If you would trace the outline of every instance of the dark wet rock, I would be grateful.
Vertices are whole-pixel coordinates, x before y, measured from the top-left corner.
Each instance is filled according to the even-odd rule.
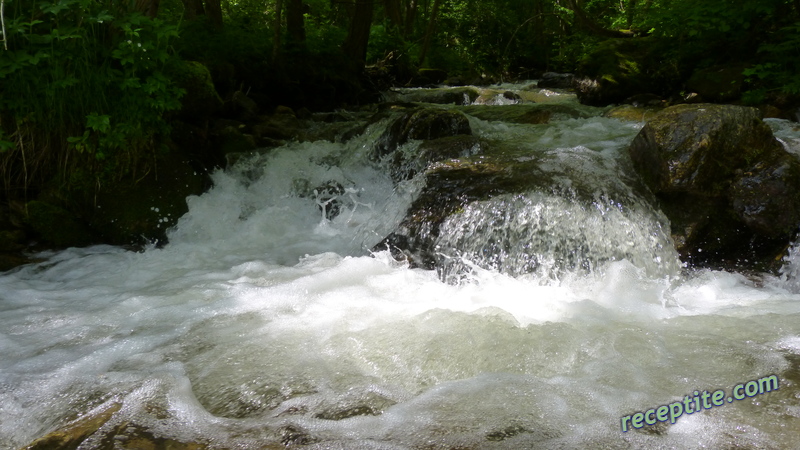
[[[422,140],[427,140],[450,136],[471,134],[471,129],[467,118],[457,111],[432,109],[422,109],[412,114],[406,122],[402,132],[400,142],[402,143],[411,139]]]
[[[222,129],[215,133],[213,140],[214,145],[218,153],[224,157],[234,153],[238,153],[247,152],[257,148],[256,140],[252,135],[244,133],[244,125],[239,126],[229,126]]]
[[[588,113],[582,112],[579,108],[568,105],[558,104],[519,104],[515,105],[503,105],[488,107],[477,105],[460,108],[460,110],[467,114],[483,120],[492,121],[499,121],[524,124],[539,124],[548,123],[553,117],[566,118],[580,118],[589,117]]]
[[[232,97],[223,104],[223,112],[225,116],[231,118],[244,122],[249,122],[255,120],[259,111],[259,107],[258,104],[244,93],[240,91],[236,91],[230,96]]]
[[[316,418],[327,420],[341,420],[357,416],[376,416],[381,414],[388,408],[397,402],[374,392],[370,392],[360,398],[354,398],[344,399],[337,404],[326,408],[321,412],[315,415]]]
[[[314,437],[307,431],[298,425],[289,424],[282,427],[278,430],[280,434],[280,441],[284,446],[307,445],[312,444],[318,441],[318,439]]]
[[[298,119],[294,114],[292,110],[287,108],[278,110],[274,114],[267,116],[260,116],[258,122],[252,126],[252,132],[257,142],[262,139],[287,140],[296,139],[303,134],[308,125],[305,121]]]
[[[630,152],[635,168],[660,201],[662,209],[670,220],[676,246],[684,261],[713,266],[768,264],[780,254],[793,236],[800,221],[800,162],[786,151],[762,121],[757,109],[727,105],[699,104],[674,106],[666,109],[647,123],[631,144]]]
[[[418,70],[419,76],[429,81],[430,84],[441,84],[447,77],[447,73],[445,70],[437,69],[426,68],[422,68]]]
[[[627,104],[614,107],[603,114],[604,117],[613,118],[628,121],[640,122],[649,120],[653,118],[662,111],[663,108],[646,107],[636,106]]]
[[[430,140],[459,135],[471,135],[472,133],[468,118],[459,111],[433,108],[424,108],[404,112],[396,119],[392,123],[380,137],[373,150],[373,159],[378,160],[393,152],[401,145],[411,140]]]
[[[716,66],[695,71],[686,82],[686,89],[696,93],[705,101],[718,102],[728,102],[738,99],[741,95],[744,79],[743,73],[744,67],[740,65],[738,66]]]
[[[33,200],[26,205],[28,223],[40,238],[46,242],[57,247],[79,247],[89,245],[95,241],[89,228],[84,221],[79,219],[75,214],[60,206],[38,200]]]
[[[519,161],[512,157],[495,157],[483,155],[477,155],[470,157],[440,161],[430,166],[426,172],[426,186],[412,205],[398,229],[373,248],[377,251],[389,249],[396,259],[407,261],[413,267],[436,268],[437,260],[435,244],[440,232],[440,226],[448,217],[462,210],[467,204],[504,194],[526,192],[549,184],[550,180],[543,176],[538,168],[539,160],[531,159]]]
[[[638,94],[625,99],[624,103],[637,107],[663,107],[665,102],[660,96],[654,94],[646,93]]]
[[[510,425],[506,427],[488,432],[487,432],[485,436],[487,440],[492,441],[502,441],[507,439],[512,438],[522,433],[530,433],[531,431],[520,425]]]
[[[22,254],[16,252],[12,253],[0,252],[0,272],[11,270],[22,265],[32,263],[37,261],[33,259]]]
[[[560,89],[568,89],[572,87],[574,82],[575,76],[571,73],[565,73],[547,72],[542,74],[541,78],[536,85],[537,88],[546,88],[551,89],[555,88]]]
[[[330,181],[313,189],[311,193],[318,207],[324,214],[326,219],[331,220],[339,215],[342,206],[340,198],[345,194],[345,189],[341,183],[334,181]]]
[[[471,135],[459,135],[423,141],[415,152],[411,153],[395,151],[392,155],[390,173],[393,180],[398,181],[409,179],[421,171],[425,170],[431,163],[448,159],[469,156],[484,152],[487,145],[485,141]]]
[[[458,88],[442,88],[418,90],[405,93],[404,97],[407,101],[412,102],[438,104],[450,104],[461,105],[470,104],[476,100],[480,95],[479,91],[471,87],[460,87]]]
[[[442,84],[448,86],[455,86],[453,87],[463,86],[466,84],[462,77],[455,76],[454,77],[450,77],[445,80]]]
[[[209,71],[203,64],[195,61],[181,61],[168,65],[167,70],[170,77],[181,88],[186,91],[181,100],[182,105],[179,115],[183,120],[192,121],[203,121],[221,109],[223,103],[216,90]]]
[[[85,415],[69,423],[63,427],[48,434],[34,441],[30,444],[23,448],[26,450],[43,450],[66,449],[73,449],[78,448],[83,441],[96,432],[121,408],[120,404],[115,403],[99,411]]]
[[[92,229],[99,233],[105,243],[120,245],[139,245],[151,241],[166,242],[166,230],[175,225],[180,217],[188,211],[186,197],[190,195],[199,195],[207,188],[206,177],[202,170],[194,168],[181,155],[172,155],[158,159],[157,168],[136,182],[128,180],[108,187],[97,195],[96,202],[89,224]]]
[[[502,97],[508,100],[514,101],[514,102],[518,103],[522,100],[521,96],[511,91],[506,91],[502,93]]]
[[[7,230],[0,230],[0,252],[14,252],[22,250],[26,247],[26,242],[27,236],[24,230],[20,229],[11,229]]]

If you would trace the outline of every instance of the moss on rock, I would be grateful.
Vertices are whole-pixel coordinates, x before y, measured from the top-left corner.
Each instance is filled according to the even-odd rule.
[[[173,62],[168,68],[167,73],[176,84],[186,91],[181,100],[182,106],[179,114],[182,119],[192,121],[204,120],[219,110],[223,103],[214,86],[210,72],[203,64],[195,61],[181,61]]]
[[[79,247],[89,245],[94,241],[89,229],[76,215],[61,207],[39,200],[34,200],[27,203],[26,207],[27,213],[27,222],[40,237],[48,243],[58,247]]]

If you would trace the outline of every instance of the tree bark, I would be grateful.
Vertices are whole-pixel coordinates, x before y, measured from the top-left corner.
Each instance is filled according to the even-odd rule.
[[[205,11],[203,5],[202,0],[182,0],[184,5],[187,20],[192,20],[201,15],[205,15]]]
[[[403,37],[406,38],[412,34],[418,6],[417,0],[410,0],[406,8],[405,27],[403,31]]]
[[[273,51],[272,57],[274,63],[279,59],[281,46],[281,15],[283,7],[283,0],[275,0],[275,20],[273,26],[274,33],[273,42]]]
[[[634,37],[633,32],[627,31],[612,30],[603,27],[589,17],[582,8],[579,0],[567,0],[567,7],[574,12],[578,25],[595,35],[612,38]]]
[[[440,4],[440,0],[434,0],[430,18],[428,24],[424,38],[424,43],[420,55],[419,60],[419,64],[422,65],[427,55],[435,28],[436,21]]]
[[[208,17],[213,27],[220,29],[222,26],[223,22],[221,6],[221,0],[205,0],[205,10]]]
[[[286,24],[291,46],[296,50],[303,51],[306,47],[306,35],[304,25],[304,13],[306,12],[307,6],[303,4],[302,0],[289,0],[286,9]]]
[[[631,29],[633,27],[633,23],[637,4],[637,0],[629,0],[627,9],[626,14],[626,20],[628,29]]]
[[[383,0],[385,14],[389,21],[390,26],[394,28],[399,32],[403,29],[403,21],[400,6],[399,0]]]
[[[140,12],[146,16],[150,18],[154,18],[157,16],[160,2],[160,0],[136,0],[135,7],[136,11]]]
[[[350,24],[348,34],[342,47],[345,54],[352,61],[363,67],[365,63],[370,30],[373,14],[373,4],[372,0],[356,0],[354,14]]]

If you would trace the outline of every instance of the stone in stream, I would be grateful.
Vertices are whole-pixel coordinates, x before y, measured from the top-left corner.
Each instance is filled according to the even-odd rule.
[[[762,122],[757,109],[730,105],[697,104],[670,106],[650,120],[633,141],[629,150],[635,168],[658,199],[662,209],[670,220],[676,247],[684,261],[702,265],[746,267],[765,269],[781,257],[795,234],[800,223],[800,161],[786,151],[767,125]]]
[[[434,108],[424,108],[422,109],[412,109],[402,114],[390,124],[379,138],[373,150],[372,159],[379,160],[392,153],[401,145],[411,140],[431,140],[450,136],[465,135],[471,135],[472,131],[467,117],[458,111]]]

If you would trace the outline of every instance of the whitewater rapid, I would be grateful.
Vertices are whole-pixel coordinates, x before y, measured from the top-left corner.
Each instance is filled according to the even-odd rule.
[[[508,201],[531,217],[520,230],[530,230],[531,223],[554,223],[560,211],[573,211],[557,229],[592,243],[617,232],[613,247],[626,246],[627,258],[598,257],[599,265],[548,273],[484,264],[465,249],[461,262],[469,268],[457,283],[434,271],[412,268],[373,247],[397,226],[425,183],[422,176],[395,185],[379,165],[367,163],[370,146],[386,125],[378,122],[350,143],[297,143],[240,160],[234,167],[213,174],[214,188],[201,196],[188,198],[189,211],[169,234],[170,244],[136,253],[107,245],[39,255],[46,260],[0,276],[0,448],[18,448],[85,415],[119,407],[79,448],[115,448],[137,433],[220,448],[294,447],[359,449],[542,448],[793,448],[800,428],[800,291],[796,277],[800,256],[792,249],[782,275],[746,274],[685,268],[662,242],[669,235],[655,213],[632,211],[612,202],[593,209],[549,194]],[[474,130],[487,139],[528,140],[543,148],[602,154],[610,171],[642,124],[594,117],[558,120],[548,125],[525,126],[470,120]],[[674,423],[622,432],[621,417],[680,400],[695,391],[725,389],[772,374],[779,376],[781,389],[682,417]],[[311,189],[335,181],[346,187],[339,216],[327,221]],[[782,140],[798,139],[789,124],[774,122]],[[446,231],[481,226],[479,222],[446,224]],[[468,248],[450,233],[453,248]],[[485,205],[475,205],[466,213],[478,214]],[[598,219],[596,228],[575,225]],[[520,232],[520,246],[531,236]]]

